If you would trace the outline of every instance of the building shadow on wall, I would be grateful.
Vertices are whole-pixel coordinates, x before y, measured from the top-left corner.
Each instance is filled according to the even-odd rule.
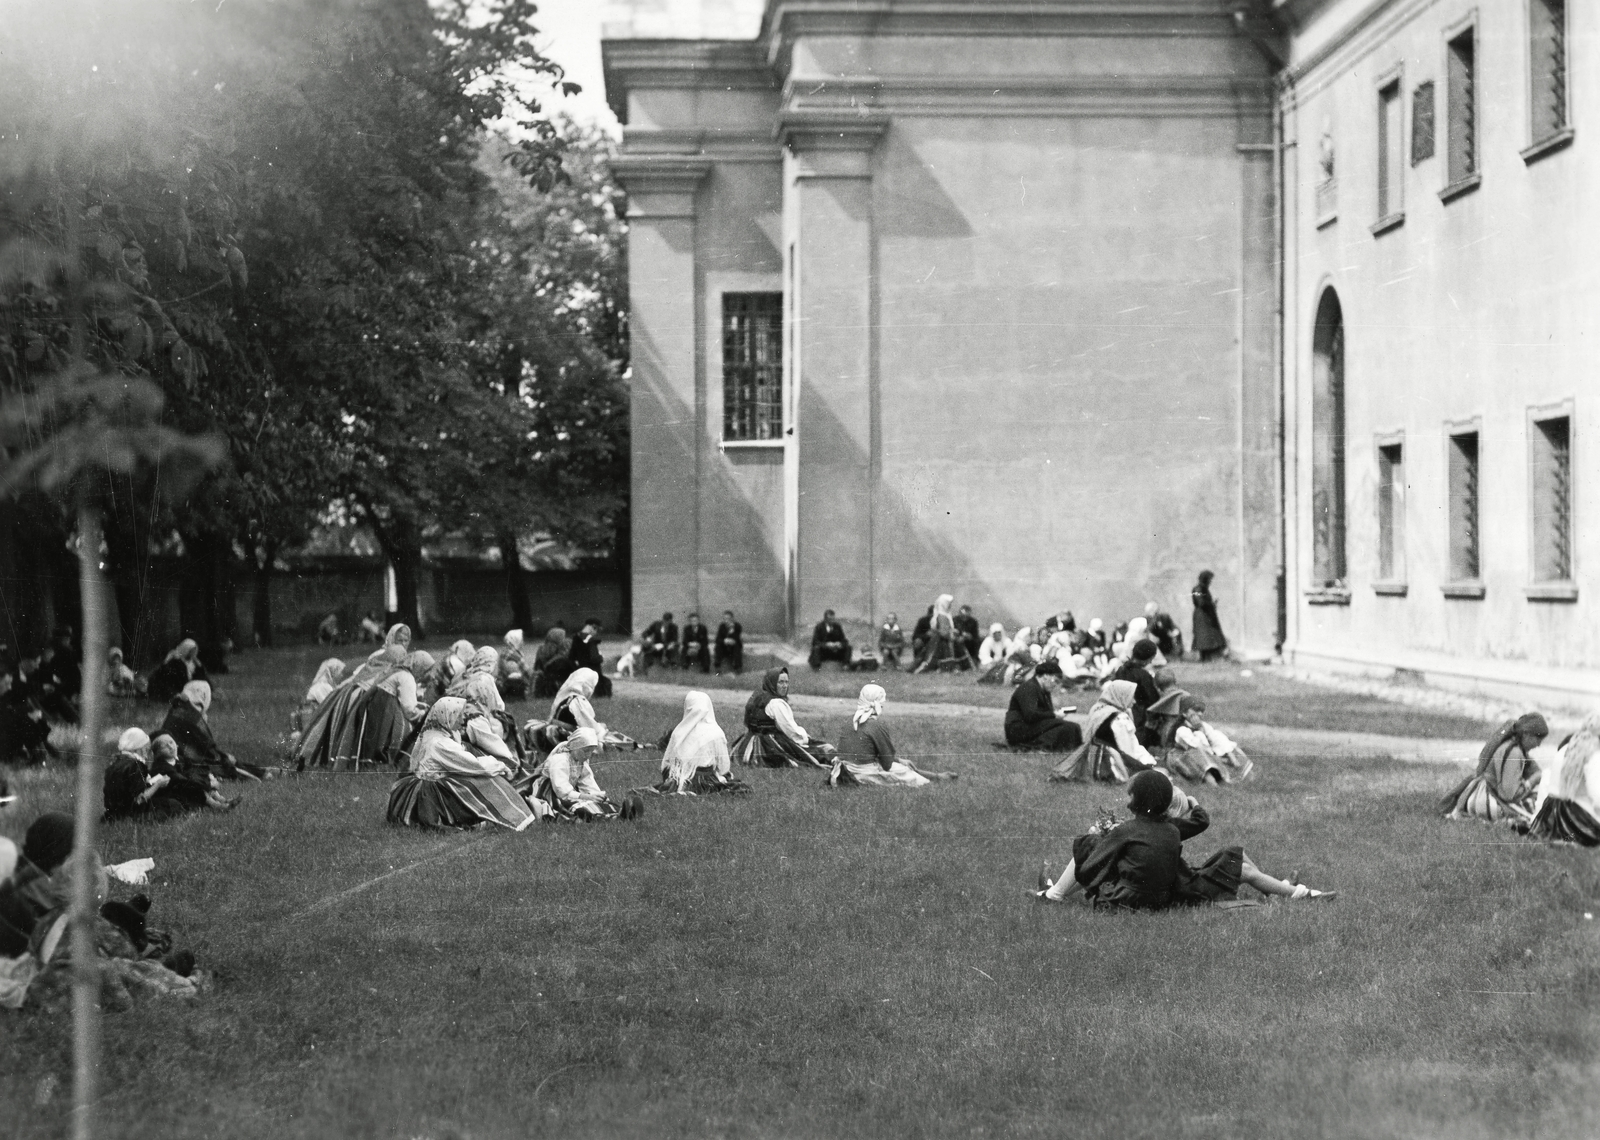
[[[875,228],[879,237],[961,238],[970,237],[973,231],[964,213],[949,195],[915,148],[891,125],[880,147],[879,167],[883,175],[875,192]]]

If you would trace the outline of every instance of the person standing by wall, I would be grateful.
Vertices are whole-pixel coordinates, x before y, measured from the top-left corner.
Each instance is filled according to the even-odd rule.
[[[1192,646],[1199,653],[1201,661],[1209,661],[1225,655],[1229,646],[1219,621],[1216,604],[1209,587],[1215,576],[1211,570],[1201,570],[1191,596],[1194,608]]]

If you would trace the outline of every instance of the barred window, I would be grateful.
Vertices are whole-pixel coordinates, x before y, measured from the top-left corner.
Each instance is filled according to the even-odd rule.
[[[1566,0],[1529,0],[1531,138],[1535,144],[1562,132],[1568,126],[1566,17]]]
[[[1379,474],[1378,489],[1379,579],[1385,581],[1402,581],[1406,577],[1404,540],[1405,524],[1405,485],[1403,445],[1397,443],[1378,447]]]
[[[1476,431],[1450,435],[1449,446],[1449,546],[1451,579],[1458,581],[1474,580],[1480,577],[1480,547],[1479,436]]]
[[[1403,208],[1404,151],[1400,84],[1397,80],[1382,87],[1378,94],[1378,219],[1385,219],[1400,213]]]
[[[1531,483],[1535,582],[1566,581],[1572,579],[1572,511],[1570,418],[1562,416],[1534,422],[1531,438]]]
[[[1450,183],[1462,181],[1477,172],[1475,29],[1469,28],[1448,42],[1447,61],[1448,74],[1447,107],[1447,176]]]
[[[1413,91],[1412,104],[1411,160],[1413,164],[1432,158],[1435,153],[1435,89],[1433,81],[1429,80],[1418,85]]]
[[[724,409],[723,437],[725,441],[782,440],[783,431],[782,392],[783,353],[782,348],[782,293],[723,293],[723,363]]]

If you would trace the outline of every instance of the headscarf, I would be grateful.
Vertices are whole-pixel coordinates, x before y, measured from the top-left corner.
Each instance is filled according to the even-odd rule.
[[[181,690],[181,697],[197,709],[202,716],[206,716],[212,701],[212,691],[208,681],[189,681]]]
[[[192,639],[185,638],[174,647],[164,659],[164,663],[176,660],[182,661],[188,674],[191,678],[198,660],[198,644]]]
[[[122,733],[118,741],[118,751],[123,753],[140,754],[150,746],[150,738],[144,730],[135,726],[129,728]]]
[[[950,611],[954,600],[953,595],[946,593],[938,596],[934,605],[934,612],[932,616],[931,628],[936,631],[954,631],[953,618]]]
[[[512,629],[505,634],[503,641],[509,652],[520,652],[524,644],[524,632],[520,629]]]
[[[1022,626],[1017,630],[1012,639],[1011,643],[1014,651],[1018,649],[1026,647],[1029,643],[1032,635],[1032,629],[1028,626]]]
[[[405,662],[403,668],[410,673],[419,683],[424,682],[428,674],[435,667],[435,659],[428,652],[421,650],[411,652]]]
[[[582,696],[586,701],[592,698],[598,684],[599,677],[595,670],[587,668],[580,668],[573,671],[560,687],[551,705],[550,717],[553,721],[565,701],[573,695]]]
[[[991,623],[989,631],[990,635],[999,634],[1004,640],[1004,629],[1003,624],[999,622]]]
[[[1586,769],[1591,760],[1600,749],[1600,713],[1587,718],[1578,730],[1562,749],[1555,783],[1551,794],[1568,801],[1575,801],[1583,794],[1586,782]]]
[[[1132,642],[1144,639],[1147,635],[1149,623],[1145,617],[1141,616],[1133,619],[1129,622],[1125,640]]]
[[[450,655],[458,661],[461,668],[465,668],[470,662],[475,652],[475,648],[469,640],[459,639],[451,645]]]
[[[472,674],[465,679],[463,696],[470,703],[487,713],[503,712],[506,706],[499,693],[497,684],[493,678],[484,674]]]
[[[673,731],[663,754],[662,769],[665,779],[674,782],[680,791],[699,767],[714,767],[718,774],[725,775],[730,769],[730,754],[725,734],[716,721],[712,701],[706,693],[691,690],[685,697],[683,717]],[[581,729],[578,731],[593,734],[591,730]]]
[[[74,842],[74,822],[71,816],[59,812],[50,812],[37,817],[27,830],[21,855],[47,875],[63,864],[72,853]]]
[[[557,625],[549,628],[534,656],[534,670],[541,670],[552,661],[567,656],[570,648],[570,641],[564,629]]]
[[[1091,708],[1088,719],[1087,737],[1092,740],[1106,722],[1121,714],[1131,714],[1137,687],[1132,681],[1113,680],[1102,686],[1100,697]]]
[[[1476,775],[1488,779],[1501,799],[1509,801],[1513,799],[1523,778],[1527,758],[1520,745],[1521,736],[1535,736],[1542,740],[1549,733],[1548,724],[1539,713],[1529,713],[1515,719],[1504,722],[1488,740],[1479,755]],[[1516,748],[1502,748],[1506,743],[1518,741]]]
[[[603,740],[600,734],[593,729],[586,727],[579,727],[572,730],[565,740],[561,741],[552,752],[565,751],[570,755],[581,749],[598,749],[603,747]]]
[[[498,650],[491,646],[483,646],[476,650],[468,667],[468,673],[477,673],[493,675],[497,672],[500,656]]]
[[[398,646],[403,650],[409,651],[412,639],[412,632],[409,626],[403,623],[397,623],[388,630],[385,639],[385,646]]]
[[[338,658],[330,658],[323,661],[319,667],[312,683],[305,694],[304,701],[321,703],[344,677],[346,668],[344,661]]]
[[[429,710],[423,725],[423,730],[433,729],[458,737],[465,721],[467,703],[463,698],[446,696],[435,702]]]
[[[768,704],[775,698],[787,702],[787,698],[778,692],[778,679],[788,673],[787,665],[780,665],[769,669],[764,673],[761,688],[753,693],[747,702],[744,715],[746,725],[752,724],[752,718],[763,714]]]
[[[852,719],[853,727],[859,731],[865,722],[881,715],[887,699],[886,691],[880,686],[874,683],[869,683],[860,690],[857,706]]]

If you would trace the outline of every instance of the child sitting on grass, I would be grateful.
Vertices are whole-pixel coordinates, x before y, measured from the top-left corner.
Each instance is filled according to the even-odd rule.
[[[1182,722],[1173,733],[1172,748],[1167,757],[1168,767],[1188,779],[1214,785],[1239,782],[1251,777],[1254,764],[1239,746],[1223,733],[1203,719],[1206,706],[1204,698],[1184,693],[1179,702],[1179,711]]]
[[[1152,911],[1178,905],[1200,905],[1235,900],[1241,883],[1264,893],[1299,900],[1334,898],[1336,892],[1324,892],[1265,875],[1237,845],[1221,849],[1198,868],[1191,868],[1182,857],[1182,842],[1207,830],[1210,816],[1193,798],[1174,788],[1165,773],[1152,769],[1137,773],[1129,783],[1129,805],[1134,817],[1109,827],[1096,827],[1074,841],[1072,859],[1053,883],[1042,870],[1036,897],[1042,901],[1059,902],[1078,889],[1095,905]]]

